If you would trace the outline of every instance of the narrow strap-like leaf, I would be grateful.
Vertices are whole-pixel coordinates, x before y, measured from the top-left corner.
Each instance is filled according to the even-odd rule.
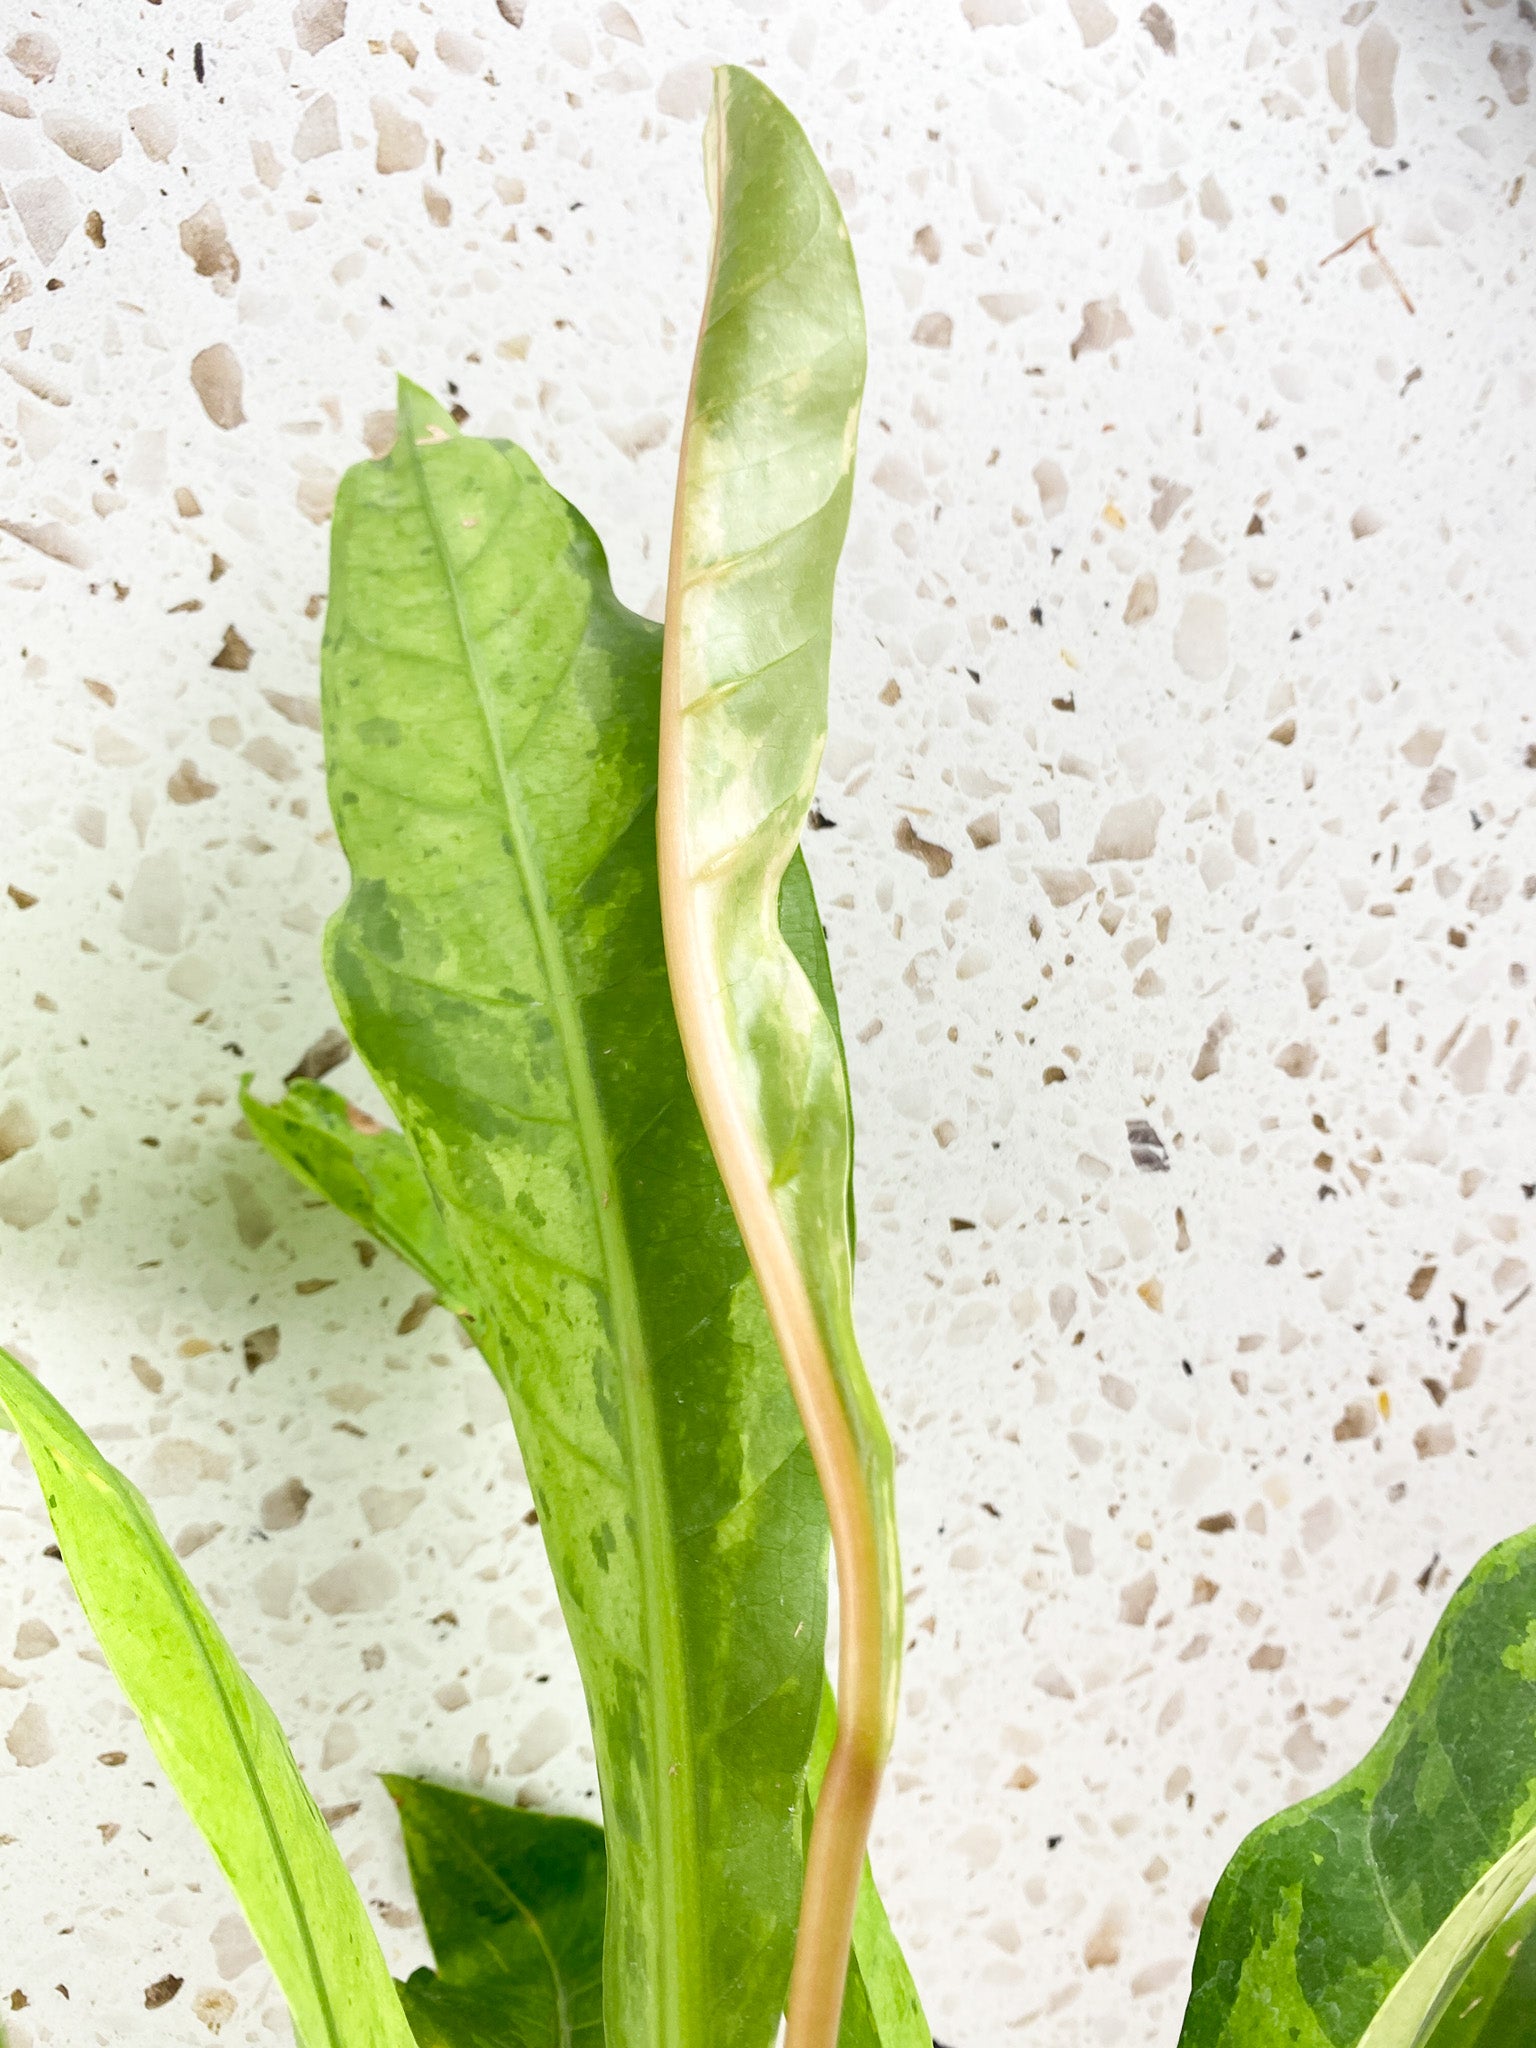
[[[729,66],[718,71],[705,155],[716,236],[679,467],[665,627],[658,803],[658,859],[669,977],[693,1089],[766,1304],[827,1499],[837,1561],[840,1603],[839,1733],[813,1829],[788,2013],[790,2048],[833,2048],[867,1833],[894,1724],[899,1663],[901,1601],[890,1445],[860,1358],[853,1320],[848,1184],[851,1120],[837,1037],[777,926],[778,889],[808,811],[826,731],[833,578],[847,519],[864,359],[863,319],[849,238],[833,193],[796,121],[752,74]]]
[[[1386,1731],[1363,1760],[1336,1785],[1266,1822],[1243,1842],[1217,1885],[1202,1930],[1179,2048],[1249,2048],[1258,2041],[1285,2040],[1315,2048],[1423,2048],[1454,2001],[1462,1976],[1536,1875],[1536,1529],[1488,1552],[1453,1596]]]
[[[276,1717],[243,1671],[161,1534],[142,1496],[95,1448],[58,1402],[10,1355],[0,1350],[0,1401],[21,1436],[43,1490],[62,1555],[90,1624],[166,1775],[220,1863],[286,1997],[304,2048],[413,2048],[411,2035],[365,1908],[328,1830],[303,1782]]]

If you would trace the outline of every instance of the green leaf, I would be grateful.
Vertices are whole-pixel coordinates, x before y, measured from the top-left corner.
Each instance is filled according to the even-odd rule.
[[[585,1821],[512,1807],[410,1778],[387,1776],[385,1782],[399,1807],[412,1881],[439,1970],[417,1970],[400,1992],[421,2048],[602,2048],[601,1969],[606,1849],[601,1830]],[[932,2048],[917,1994],[866,1867],[838,2048]],[[808,1809],[814,1802],[836,1730],[835,1703],[826,1686],[808,1776]]]
[[[1536,2041],[1536,1941],[1531,1938],[1536,1922],[1535,1899],[1525,1904],[1496,1930],[1450,2002],[1445,2015],[1431,2037],[1428,2048],[1532,2048]]]
[[[275,1104],[264,1103],[251,1092],[250,1076],[244,1076],[239,1100],[247,1122],[266,1150],[302,1182],[415,1267],[429,1280],[446,1306],[464,1315],[471,1308],[458,1261],[411,1146],[400,1133],[380,1126],[328,1086],[308,1079],[289,1083],[285,1096]]]
[[[403,1137],[370,1129],[369,1120],[332,1091],[311,1082],[296,1082],[275,1109],[255,1101],[247,1090],[241,1098],[264,1145],[299,1178],[389,1245],[429,1279],[446,1269],[452,1255],[420,1167]],[[866,1863],[856,1914],[853,1955],[840,2035],[841,2048],[929,2048],[930,2036],[919,1998]],[[496,2048],[506,2035],[506,2002],[500,1992],[455,1987],[419,1971],[401,1993],[421,2048]],[[804,856],[798,850],[786,871],[780,894],[780,929],[813,986],[841,1044],[840,1020],[820,917]],[[431,1861],[414,1847],[408,1800],[417,1781],[386,1779],[401,1806],[417,1896],[436,1953],[443,1953],[434,1925],[445,1904],[459,1895],[460,1883],[453,1858]],[[836,1706],[826,1684],[807,1774],[807,1830],[836,1730]],[[390,1228],[386,1234],[368,1201],[359,1198],[359,1173],[370,1184],[386,1137],[391,1137]],[[473,1801],[532,1829],[566,1826],[588,1830],[590,1825]],[[543,1897],[532,1870],[517,1871],[518,1892],[537,1914]],[[425,1790],[450,1802],[463,1797],[430,1786]],[[473,1328],[477,1318],[471,1304],[466,1316]],[[314,1142],[317,1123],[325,1142]]]
[[[759,2048],[775,2031],[801,1884],[797,1802],[821,1687],[827,1529],[815,1474],[689,1090],[665,981],[653,850],[660,632],[616,602],[596,536],[519,450],[465,438],[423,392],[401,387],[401,436],[387,459],[350,472],[338,499],[322,685],[332,806],[353,877],[350,898],[328,932],[328,963],[342,1018],[420,1158],[470,1293],[484,1311],[477,1338],[507,1391],[591,1712],[611,1861],[604,1999],[610,2038],[630,2048]]]
[[[440,2038],[453,2048],[483,2040],[514,2048],[603,2048],[602,1971],[606,1861],[603,1831],[585,1820],[532,1812],[410,1778],[390,1776],[384,1780],[399,1807],[408,1861],[438,1972],[417,1971],[402,1991],[404,2003],[420,2043]]]
[[[367,1914],[326,1825],[305,1787],[275,1715],[247,1677],[160,1533],[142,1496],[94,1447],[57,1401],[16,1360],[0,1350],[0,1399],[20,1433],[43,1490],[62,1555],[90,1624],[162,1767],[223,1868],[292,2010],[296,2031],[307,2048],[411,2048],[411,2036]]]
[[[932,2048],[932,2036],[917,1990],[876,1888],[872,1871],[866,1858],[860,1882],[847,1986],[838,2037],[838,2048]],[[807,1774],[807,1821],[814,1810],[837,1731],[836,1703],[830,1685],[824,1686],[820,1717]]]
[[[406,1137],[383,1126],[326,1084],[304,1079],[288,1082],[284,1097],[270,1105],[254,1095],[249,1075],[242,1077],[240,1104],[247,1121],[265,1150],[307,1188],[325,1199],[428,1279],[444,1303],[473,1327],[478,1315],[423,1170]],[[841,1045],[840,1021],[823,929],[804,855],[797,850],[785,873],[780,895],[780,925],[785,938],[812,984]],[[853,1194],[850,1156],[848,1195],[851,1219]]]
[[[930,2035],[917,1993],[866,1863],[858,1900],[848,1989],[840,2033],[840,2048],[930,2048]],[[505,2031],[505,2007],[500,1998],[479,1990],[451,1991],[419,1971],[401,1994],[422,2048],[497,2048]],[[827,965],[825,942],[803,857],[798,852],[787,871],[781,897],[781,928],[837,1026],[836,1000]],[[286,1133],[304,1134],[302,1114],[263,1133],[263,1142],[301,1177],[362,1222],[361,1212],[350,1206],[354,1178],[328,1154],[315,1155],[312,1175],[288,1158]],[[441,1893],[448,1901],[458,1895],[459,1883],[451,1858],[434,1865],[412,1850],[409,1819],[405,1834],[418,1898],[435,1951],[442,1947],[433,1931]],[[401,1200],[398,1212],[422,1218],[426,1243],[418,1248],[403,1231],[393,1241],[395,1251],[425,1274],[441,1229],[425,1181],[406,1147],[403,1169],[417,1176],[416,1200]],[[836,1709],[831,1687],[824,1685],[815,1741],[807,1769],[806,1834],[836,1730]],[[520,1894],[538,1912],[542,1895],[526,1870],[518,1878]],[[517,1810],[514,1820],[539,1828],[568,1824],[551,1817]],[[340,1130],[363,1144],[371,1144],[354,1117],[337,1120]],[[417,1781],[386,1779],[406,1813],[401,1790]],[[498,1805],[491,1808],[498,1815],[510,1811]]]
[[[721,68],[705,146],[716,237],[682,448],[670,562],[663,670],[657,847],[668,971],[691,1080],[817,1460],[836,1547],[840,1598],[839,1737],[813,1832],[789,2013],[791,2048],[829,2048],[835,2037],[867,1829],[894,1723],[902,1638],[891,1447],[859,1354],[853,1317],[848,1185],[852,1119],[838,1038],[778,928],[778,890],[808,811],[825,739],[834,572],[847,521],[865,356],[863,318],[849,237],[830,186],[797,122],[750,72]]]
[[[1422,2048],[1476,1954],[1536,1876],[1536,1535],[1536,1529],[1500,1545],[1481,1560],[1450,1602],[1396,1713],[1367,1757],[1335,1786],[1268,1821],[1243,1842],[1216,1889],[1202,1931],[1180,2048],[1244,2048],[1261,2038],[1321,2048]]]

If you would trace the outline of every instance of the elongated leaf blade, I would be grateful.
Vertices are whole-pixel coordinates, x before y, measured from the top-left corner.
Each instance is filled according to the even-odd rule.
[[[305,2048],[411,2048],[412,2037],[362,1901],[301,1777],[276,1718],[243,1671],[161,1534],[142,1496],[95,1448],[58,1402],[10,1355],[0,1350],[0,1401],[19,1431],[44,1492],[62,1556],[91,1626],[163,1769],[223,1868],[286,1998]]]
[[[290,1082],[282,1100],[269,1105],[252,1094],[248,1075],[242,1083],[240,1101],[246,1120],[265,1149],[306,1185],[424,1274],[448,1307],[464,1314],[469,1308],[468,1293],[457,1259],[424,1176],[407,1140],[398,1132],[379,1126],[328,1086],[308,1079]]]
[[[1259,2039],[1289,2040],[1301,2048],[1420,2048],[1431,2039],[1467,1968],[1536,1875],[1536,1534],[1536,1529],[1500,1545],[1481,1560],[1451,1600],[1395,1715],[1367,1757],[1335,1786],[1268,1821],[1243,1842],[1216,1889],[1202,1931],[1180,2048],[1242,2048]]]
[[[691,1079],[817,1460],[836,1545],[840,1602],[839,1735],[810,1848],[789,2015],[791,2048],[829,2048],[835,2040],[865,1836],[894,1725],[901,1644],[901,1595],[890,1446],[860,1355],[853,1319],[849,1181],[852,1117],[837,1035],[778,928],[779,886],[807,815],[826,733],[833,580],[848,515],[864,356],[863,317],[849,239],[831,188],[795,119],[750,72],[721,67],[705,147],[716,238],[682,445],[669,572],[660,738],[658,862],[669,975]]]
[[[507,1390],[591,1711],[608,1838],[609,1894],[604,2003],[611,2037],[629,2048],[749,2048],[770,2038],[782,1999],[799,1886],[798,1795],[821,1687],[826,1537],[820,1493],[687,1085],[663,968],[653,850],[659,632],[615,601],[596,537],[519,450],[463,438],[432,400],[405,386],[395,451],[345,479],[335,520],[323,691],[332,806],[352,871],[351,896],[329,931],[328,963],[343,1019],[420,1157],[470,1291],[486,1314],[480,1342]]]
[[[1452,1998],[1430,2041],[1430,2048],[1533,2048],[1536,2040],[1536,1908],[1536,1899],[1520,1907],[1494,1934]]]
[[[399,1808],[412,1879],[438,1970],[414,1974],[402,1996],[420,2039],[425,2024],[456,2044],[473,2042],[488,2024],[500,2024],[499,2038],[523,2048],[603,2048],[602,1971],[606,1862],[603,1832],[589,1821],[528,1811],[418,1780],[389,1776],[385,1781]]]

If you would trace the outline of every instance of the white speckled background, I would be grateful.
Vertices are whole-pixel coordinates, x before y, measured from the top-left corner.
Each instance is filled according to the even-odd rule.
[[[1199,1907],[1244,1829],[1353,1761],[1397,1695],[1451,1584],[1493,1540],[1531,1521],[1533,798],[1533,23],[1531,0],[1248,0],[903,0],[607,0],[399,0],[9,1],[0,77],[0,615],[6,764],[0,822],[0,1326],[141,1484],[293,1738],[400,1971],[425,1958],[379,1768],[420,1770],[584,1812],[595,1805],[579,1696],[500,1399],[441,1311],[399,1335],[415,1282],[288,1184],[234,1128],[241,1066],[270,1087],[332,1020],[316,940],[342,885],[311,722],[331,488],[379,435],[398,367],[525,444],[600,524],[629,600],[655,608],[706,227],[697,142],[711,60],[754,63],[803,116],[848,209],[868,301],[872,359],[815,865],[843,996],[860,1122],[863,1326],[900,1450],[910,1615],[906,1710],[875,1857],[938,2034],[957,2048],[1173,2044]],[[25,1468],[0,1463],[0,2002],[13,2046],[282,2041],[288,2022],[223,1888],[90,1644]],[[1155,1129],[1168,1170],[1138,1170],[1126,1127]],[[247,1371],[244,1340],[275,1327],[277,1355]]]

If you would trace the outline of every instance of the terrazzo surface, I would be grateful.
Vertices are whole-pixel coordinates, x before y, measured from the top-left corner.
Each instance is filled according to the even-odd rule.
[[[799,111],[843,198],[867,296],[872,355],[813,862],[843,1001],[859,1122],[861,1327],[898,1446],[909,1617],[905,1708],[874,1859],[938,2036],[956,2048],[1172,2048],[1202,1904],[1245,1830],[1350,1765],[1383,1722],[1455,1580],[1531,1512],[1533,720],[1532,6],[1101,0],[833,0],[822,6],[478,0],[10,6],[0,78],[0,607],[6,758],[0,819],[0,1328],[140,1485],[291,1736],[399,1973],[427,1958],[380,1769],[418,1771],[576,1813],[595,1810],[591,1748],[512,1432],[488,1374],[406,1272],[288,1184],[237,1126],[241,1069],[269,1091],[333,1022],[317,942],[344,878],[325,810],[315,699],[330,498],[341,470],[387,442],[397,369],[523,445],[599,524],[627,600],[656,611],[706,229],[698,141],[712,61],[751,63]],[[0,2001],[12,2045],[286,2040],[276,1990],[88,1637],[23,1461],[0,1458]],[[354,1059],[331,1078],[375,1103]]]

